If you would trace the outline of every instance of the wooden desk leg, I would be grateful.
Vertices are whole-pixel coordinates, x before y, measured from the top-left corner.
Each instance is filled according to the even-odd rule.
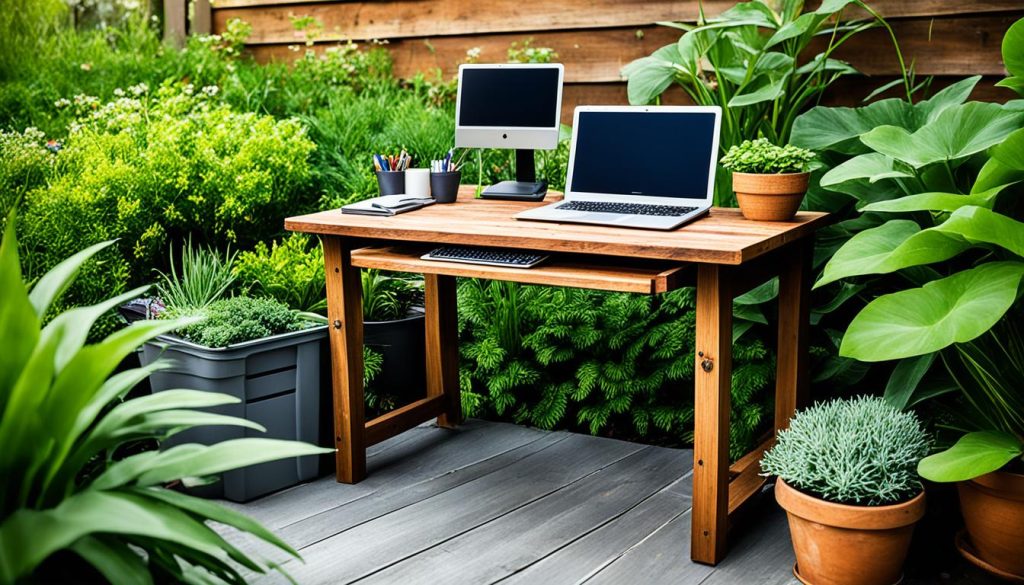
[[[779,319],[775,407],[775,431],[785,429],[797,409],[807,405],[809,398],[808,350],[809,302],[811,283],[813,244],[810,240],[806,243],[795,246],[797,256],[785,265],[780,273],[778,309]]]
[[[708,564],[716,564],[724,557],[727,541],[729,482],[729,446],[731,371],[732,313],[731,274],[728,268],[716,265],[701,264],[698,268],[697,289],[695,397],[694,476],[691,533],[691,560]]]
[[[458,364],[458,339],[456,285],[456,277],[437,275],[425,275],[425,309],[427,389],[427,396],[445,395],[446,399],[445,412],[437,418],[437,424],[442,427],[452,428],[462,422]]]
[[[333,389],[336,456],[336,478],[338,482],[351,484],[361,481],[366,476],[366,445],[363,377],[364,373],[363,352],[363,328],[360,269],[351,265],[351,245],[341,237],[325,236],[322,240],[325,261]]]

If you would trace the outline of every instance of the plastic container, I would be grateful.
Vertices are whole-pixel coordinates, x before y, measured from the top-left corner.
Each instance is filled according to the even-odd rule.
[[[153,373],[150,377],[153,392],[182,388],[224,393],[238,398],[240,402],[213,408],[207,410],[257,422],[268,430],[264,433],[239,427],[215,426],[193,428],[173,436],[163,443],[164,447],[187,443],[211,444],[244,437],[261,437],[317,443],[320,438],[321,364],[322,346],[327,344],[327,325],[215,349],[202,346],[171,336],[161,336],[145,344],[140,357],[144,366],[162,358],[171,361],[171,367]],[[218,483],[189,490],[196,495],[244,502],[316,477],[319,472],[320,460],[316,455],[269,462],[226,472]]]
[[[376,171],[380,195],[388,195],[405,194],[405,171]]]

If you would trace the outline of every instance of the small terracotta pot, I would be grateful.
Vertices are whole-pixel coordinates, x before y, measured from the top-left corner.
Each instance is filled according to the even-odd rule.
[[[1024,581],[1024,475],[1006,472],[996,471],[971,480],[958,483],[960,502],[971,547],[981,560],[1003,573],[1003,577],[1011,576]]]
[[[765,221],[789,221],[796,213],[808,188],[809,172],[777,174],[758,174],[733,172],[732,177],[733,188],[742,213],[747,219]]]
[[[796,575],[803,583],[811,585],[889,585],[899,582],[915,523],[923,516],[925,509],[925,497],[923,491],[911,500],[899,504],[880,506],[857,506],[832,503],[800,492],[779,479],[775,487],[775,495],[780,506],[787,511],[792,541],[797,561]]]

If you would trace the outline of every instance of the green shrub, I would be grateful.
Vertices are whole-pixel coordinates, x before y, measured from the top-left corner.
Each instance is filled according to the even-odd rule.
[[[21,276],[12,218],[0,245],[0,346],[4,349],[0,373],[0,445],[0,583],[30,582],[245,583],[241,571],[267,573],[275,566],[236,548],[220,535],[226,524],[296,558],[299,554],[259,523],[231,509],[167,488],[178,481],[192,486],[225,471],[278,459],[329,452],[311,445],[263,438],[243,438],[210,446],[191,444],[153,451],[156,442],[195,426],[230,425],[261,431],[265,429],[247,420],[197,410],[238,402],[236,397],[202,391],[174,390],[127,400],[123,397],[149,374],[168,365],[161,362],[111,375],[123,359],[145,342],[184,323],[180,321],[141,321],[94,344],[86,344],[87,334],[105,310],[142,293],[146,287],[104,299],[104,306],[91,306],[58,314],[44,327],[44,319],[68,282],[79,276],[78,268],[110,241],[90,247],[43,275],[29,291]]]
[[[721,166],[734,172],[764,174],[794,173],[806,170],[806,166],[815,156],[813,152],[790,145],[783,147],[772,145],[765,137],[755,140],[746,140],[740,144],[732,146],[720,161]]]
[[[816,405],[800,412],[791,420],[789,428],[779,433],[776,443],[763,457],[761,465],[765,472],[780,477],[791,486],[831,502],[864,505],[880,505],[897,503],[913,497],[922,490],[916,469],[918,463],[929,451],[930,441],[916,416],[910,412],[901,412],[886,403],[882,398],[865,396],[849,400],[837,400]]]
[[[0,129],[0,215],[6,217],[21,200],[25,193],[43,184],[54,165],[55,155],[47,149],[45,134],[32,126],[21,132],[5,132]]]
[[[212,302],[204,308],[189,310],[177,310],[169,308],[162,314],[160,318],[180,318],[184,316],[201,317],[200,322],[175,330],[176,334],[189,341],[206,347],[217,348],[310,327],[314,323],[289,309],[286,305],[272,299],[238,296]]]
[[[468,415],[490,414],[543,428],[562,426],[618,435],[659,436],[676,443],[692,442],[695,296],[692,289],[683,289],[655,297],[574,289],[527,286],[507,282],[466,280],[459,283],[458,293],[464,408]],[[770,411],[765,391],[774,377],[774,361],[762,342],[741,340],[734,345],[731,455],[735,458],[750,450]]]
[[[252,251],[242,252],[236,261],[234,271],[243,287],[273,298],[297,310],[313,312],[326,310],[326,299],[323,251],[318,241],[305,234],[294,233],[278,242],[273,242],[269,249],[264,242],[259,242]]]

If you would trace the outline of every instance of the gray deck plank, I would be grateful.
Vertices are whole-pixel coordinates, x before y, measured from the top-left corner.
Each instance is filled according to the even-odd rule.
[[[567,585],[580,583],[619,557],[631,547],[655,531],[668,520],[690,509],[692,500],[692,470],[682,477],[624,514],[578,540],[501,581],[502,585],[533,585],[541,582],[550,585]]]
[[[624,583],[641,583],[647,585],[696,585],[713,573],[714,567],[693,563],[689,559],[691,514],[688,510],[677,515],[584,582],[588,585],[620,585]]]
[[[452,465],[439,469],[440,475],[414,484],[394,489],[381,490],[373,494],[324,511],[285,527],[278,531],[278,535],[297,549],[301,549],[361,524],[439,494],[516,463],[522,459],[569,437],[568,433],[545,433],[538,435],[536,439],[466,465],[458,466]],[[481,452],[490,452],[489,448]]]
[[[709,577],[702,581],[700,585],[731,585],[739,583],[755,585],[795,585],[799,583],[792,574],[792,567],[795,561],[788,530],[786,514],[772,499],[770,493],[753,517],[747,518],[739,528],[731,533],[730,552]]]
[[[689,452],[664,448],[651,447],[637,452],[581,480],[479,527],[383,570],[360,582],[367,585],[401,583],[408,585],[432,585],[439,582],[493,583],[559,550],[625,513],[678,479],[693,464]],[[588,448],[606,449],[606,442]]]
[[[520,465],[505,468],[348,530],[304,549],[305,565],[289,566],[289,571],[302,583],[335,583],[350,582],[437,545],[577,481],[646,447],[624,442],[572,435],[566,439],[520,460]],[[600,448],[595,448],[595,441],[600,442]]]
[[[368,477],[355,485],[338,484],[332,475],[266,497],[246,504],[228,504],[236,509],[243,511],[275,531],[314,515],[381,491],[390,491],[432,478],[535,440],[544,435],[544,431],[508,424],[471,420],[454,430],[432,427],[416,427],[397,437],[409,436],[401,440],[370,452],[367,459]]]

